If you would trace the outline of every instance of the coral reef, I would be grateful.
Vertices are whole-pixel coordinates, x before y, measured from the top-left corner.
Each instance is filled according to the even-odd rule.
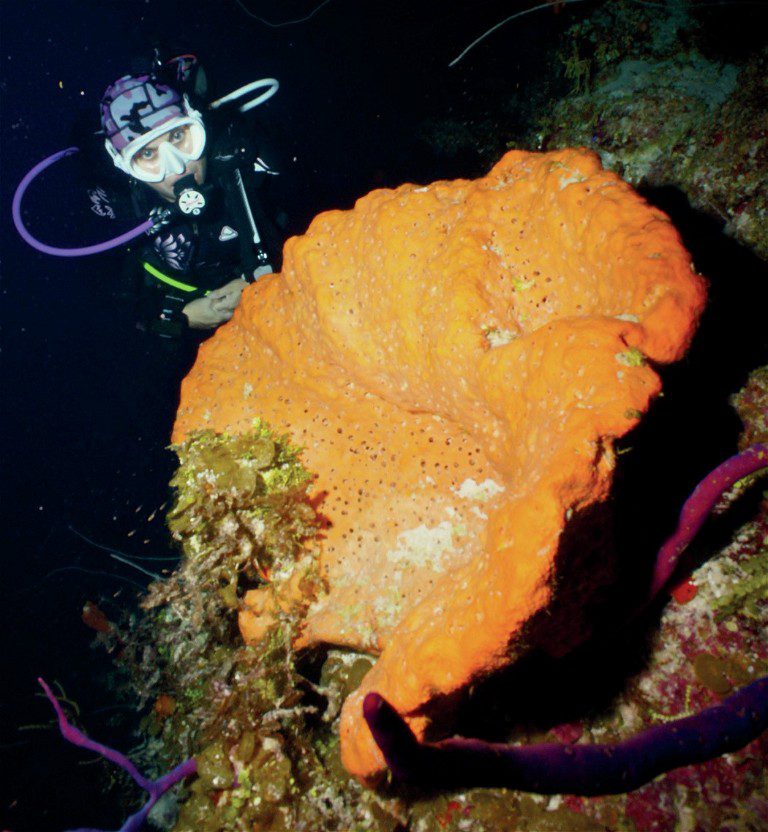
[[[153,783],[139,775],[137,780],[150,786],[151,803],[166,786],[198,771],[173,828],[178,832],[190,830],[369,830],[373,832],[496,832],[504,828],[539,831],[631,829],[648,832],[674,829],[681,818],[696,819],[700,830],[758,830],[766,809],[766,736],[744,749],[693,768],[680,769],[629,794],[597,797],[523,795],[519,792],[487,788],[444,791],[451,783],[439,778],[443,794],[384,799],[362,789],[346,775],[338,762],[338,703],[356,688],[372,660],[342,651],[330,651],[316,687],[297,672],[289,620],[255,648],[239,648],[233,621],[227,638],[212,632],[213,617],[180,621],[167,629],[152,607],[141,633],[121,632],[122,664],[132,663],[145,683],[142,693],[156,697],[146,728],[163,739],[151,747],[168,758],[155,767],[169,767],[172,759],[194,748],[196,755]],[[768,623],[765,593],[755,597],[752,609],[741,606],[742,588],[731,580],[746,565],[765,561],[768,543],[768,514],[748,524],[724,551],[695,571],[687,583],[695,590],[665,608],[661,628],[654,635],[647,664],[605,711],[588,714],[576,722],[555,725],[544,735],[515,734],[514,739],[525,744],[548,741],[576,754],[596,743],[620,743],[643,729],[660,732],[675,719],[709,707],[768,671],[768,649],[762,636]],[[64,736],[136,772],[126,758],[89,740],[69,726],[57,709]],[[242,482],[235,464],[220,465],[230,442],[241,459],[249,438],[216,437],[216,469],[235,471],[233,483]],[[188,481],[197,482],[201,496],[208,486],[205,466],[194,472],[187,465],[183,503],[194,504]],[[179,605],[179,578],[195,570],[187,561],[170,581],[170,596]],[[151,805],[147,804],[123,824],[123,830],[139,829]],[[191,634],[210,646],[205,659],[187,647]],[[195,605],[199,582],[190,581],[190,601]],[[243,566],[238,546],[229,544],[229,554]],[[222,520],[214,501],[211,511],[214,526]],[[201,525],[206,526],[204,500],[197,511]],[[234,497],[238,486],[228,489],[222,479],[217,485]],[[255,447],[263,446],[264,428],[255,437]],[[164,593],[162,584],[152,588],[156,600]],[[293,511],[280,511],[290,527]],[[466,765],[453,781],[466,781]],[[186,560],[202,554],[187,547]],[[224,605],[218,614],[234,617]],[[210,448],[213,436],[202,438]],[[214,532],[207,539],[222,541]],[[219,561],[228,559],[221,548]]]
[[[768,161],[768,135],[764,115],[768,98],[768,50],[757,51],[737,64],[704,55],[699,46],[700,32],[679,3],[662,12],[630,3],[604,4],[599,11],[571,29],[563,49],[564,73],[574,82],[571,94],[561,97],[531,133],[528,142],[543,148],[584,145],[598,152],[604,165],[638,187],[675,187],[684,192],[693,207],[723,223],[725,230],[764,258],[768,258],[768,187],[764,174]]]
[[[375,830],[379,832],[466,832],[594,830],[758,832],[768,816],[768,736],[723,757],[667,774],[625,796],[529,795],[502,789],[454,789],[435,795],[363,790],[341,764],[340,712],[345,699],[346,765],[372,782],[383,768],[363,729],[364,692],[379,689],[394,702],[418,737],[439,735],[465,687],[537,645],[564,652],[587,632],[580,602],[606,578],[605,541],[567,567],[573,544],[604,533],[607,515],[590,511],[610,493],[613,441],[635,425],[659,388],[653,365],[679,357],[692,335],[703,293],[669,224],[584,151],[511,155],[485,180],[374,192],[350,212],[332,212],[317,219],[309,236],[290,242],[285,273],[248,290],[243,308],[206,348],[186,385],[175,436],[182,466],[174,482],[179,498],[169,520],[185,557],[172,579],[153,586],[138,626],[122,629],[87,611],[103,642],[113,645],[149,712],[141,768],[158,772],[193,753],[199,776],[182,798],[176,830]],[[470,147],[488,161],[506,144],[550,149],[579,143],[598,153],[603,164],[636,185],[680,187],[694,206],[722,220],[727,231],[768,258],[765,113],[768,52],[737,64],[717,60],[698,47],[687,4],[673,1],[663,15],[649,5],[616,1],[570,31],[561,51],[561,71],[571,91],[524,141],[499,130],[500,114],[433,128],[446,145]],[[727,544],[673,588],[640,668],[634,668],[612,700],[545,726],[520,721],[493,737],[500,742],[611,745],[717,705],[768,672],[768,503]],[[766,441],[768,375],[763,367],[733,400],[746,425],[740,448]],[[526,547],[544,553],[539,572],[493,560]],[[582,668],[570,666],[556,682],[565,700]],[[606,646],[604,662],[618,663],[627,646],[621,638]],[[493,601],[515,613],[492,626]],[[622,283],[627,295],[612,299],[601,288]],[[728,504],[756,485],[752,478],[735,488]],[[511,124],[524,96],[504,107]],[[290,435],[278,438],[258,417]],[[557,469],[571,453],[579,465]],[[540,539],[517,531],[542,528]]]
[[[328,591],[311,602],[303,621],[298,646],[328,643],[378,653],[380,658],[344,707],[341,748],[347,769],[369,781],[382,771],[382,760],[361,716],[362,696],[373,688],[389,698],[422,736],[437,711],[446,716],[445,699],[538,644],[563,653],[586,633],[583,601],[607,575],[598,507],[608,496],[614,462],[611,444],[635,425],[661,386],[651,364],[679,359],[689,343],[704,302],[704,288],[668,219],[582,150],[547,154],[508,153],[484,179],[373,191],[348,212],[328,212],[315,219],[306,235],[287,242],[283,274],[260,281],[247,293],[234,319],[202,347],[196,365],[185,381],[174,435],[177,440],[200,428],[238,434],[259,416],[304,447],[302,462],[317,475],[313,492],[326,519],[318,568]],[[239,620],[244,633],[263,630],[262,606],[252,613],[247,598]]]
[[[500,94],[488,94],[488,83],[471,108],[463,106],[460,114],[427,118],[422,126],[421,135],[437,152],[450,156],[470,154],[488,164],[503,148],[550,149],[583,145],[598,153],[604,166],[639,188],[675,187],[683,192],[692,206],[722,225],[726,232],[768,260],[768,186],[764,172],[768,164],[768,132],[764,116],[768,102],[768,49],[744,49],[739,56],[719,53],[710,30],[723,25],[705,20],[715,4],[688,2],[642,3],[620,0],[604,3],[569,28],[540,60],[541,73],[524,85],[516,75],[494,79]],[[744,15],[749,9],[743,6],[730,12]]]

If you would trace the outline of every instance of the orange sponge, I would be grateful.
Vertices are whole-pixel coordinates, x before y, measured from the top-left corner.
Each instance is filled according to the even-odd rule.
[[[305,235],[287,241],[282,274],[264,278],[247,290],[233,319],[202,346],[195,366],[183,384],[174,442],[196,429],[247,431],[257,416],[304,448],[303,463],[316,474],[315,492],[328,523],[321,542],[320,564],[329,592],[309,604],[299,646],[332,642],[381,655],[359,690],[347,699],[342,718],[342,754],[349,771],[371,782],[384,764],[362,718],[362,697],[372,689],[384,695],[422,735],[436,702],[513,659],[531,645],[533,620],[553,601],[560,548],[568,523],[608,497],[613,467],[612,443],[635,425],[661,387],[651,363],[673,361],[685,353],[705,301],[705,288],[670,222],[583,148],[549,153],[508,152],[485,178],[373,191],[349,210],[319,214]],[[246,638],[257,639],[271,610],[262,598],[245,599],[240,626]]]

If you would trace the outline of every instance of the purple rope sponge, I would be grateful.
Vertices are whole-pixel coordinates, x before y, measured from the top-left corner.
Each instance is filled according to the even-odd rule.
[[[48,685],[41,677],[37,679],[54,708],[58,718],[59,726],[62,736],[73,744],[93,751],[124,769],[138,785],[148,793],[149,798],[140,810],[127,819],[117,832],[139,832],[152,808],[160,797],[175,784],[196,772],[197,766],[194,758],[188,759],[157,780],[152,781],[144,777],[126,756],[115,750],[92,740],[69,723],[58,701]],[[106,831],[89,828],[80,828],[70,832],[104,832]]]
[[[701,713],[653,727],[617,744],[570,745],[546,744],[519,746],[489,743],[474,739],[456,738],[436,743],[421,743],[393,707],[380,695],[372,691],[363,700],[363,715],[394,777],[413,784],[449,787],[502,787],[549,794],[570,793],[584,796],[628,792],[673,769],[703,762],[744,747],[768,729],[768,677],[763,677]],[[768,445],[756,444],[723,462],[699,484],[683,506],[676,530],[658,552],[648,601],[652,600],[668,582],[682,553],[703,524],[722,493],[740,479],[768,465]]]
[[[368,693],[363,702],[364,717],[395,778],[418,786],[437,786],[441,788],[500,787],[547,794],[597,795],[628,792],[673,769],[706,761],[739,749],[758,737],[768,726],[768,676],[746,686],[719,704],[692,716],[650,728],[625,741],[615,744],[570,745],[546,744],[515,746],[462,738],[449,739],[434,744],[419,742],[406,723],[389,703],[376,693]]]
[[[768,446],[764,444],[756,444],[729,458],[710,473],[700,482],[683,506],[675,532],[662,546],[658,553],[650,591],[650,598],[654,598],[664,586],[672,574],[682,553],[697,533],[721,495],[737,481],[754,472],[768,466]]]

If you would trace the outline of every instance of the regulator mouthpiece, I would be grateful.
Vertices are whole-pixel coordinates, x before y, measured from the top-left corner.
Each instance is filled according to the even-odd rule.
[[[198,185],[195,179],[194,174],[190,173],[178,180],[174,185],[174,192],[178,209],[183,215],[196,217],[200,216],[206,207],[207,201],[202,189]]]

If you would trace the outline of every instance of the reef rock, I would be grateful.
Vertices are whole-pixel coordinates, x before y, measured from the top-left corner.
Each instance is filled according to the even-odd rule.
[[[705,289],[667,216],[650,206],[586,149],[546,153],[510,152],[483,178],[373,191],[348,211],[324,212],[285,246],[284,270],[249,287],[233,319],[201,347],[197,362],[183,384],[174,442],[194,431],[247,432],[258,417],[303,447],[302,462],[316,474],[314,493],[327,525],[321,537],[320,569],[328,591],[308,606],[299,645],[336,644],[380,656],[345,706],[341,723],[343,763],[360,779],[372,782],[384,764],[362,718],[361,698],[372,689],[386,697],[422,736],[437,713],[472,681],[509,663],[534,645],[565,651],[585,630],[579,614],[583,600],[605,574],[603,549],[594,530],[610,489],[614,464],[613,443],[635,425],[661,388],[651,363],[668,363],[684,355],[705,302]],[[258,589],[244,598],[239,621],[245,640],[257,641],[275,608]],[[298,588],[272,585],[278,601]]]

